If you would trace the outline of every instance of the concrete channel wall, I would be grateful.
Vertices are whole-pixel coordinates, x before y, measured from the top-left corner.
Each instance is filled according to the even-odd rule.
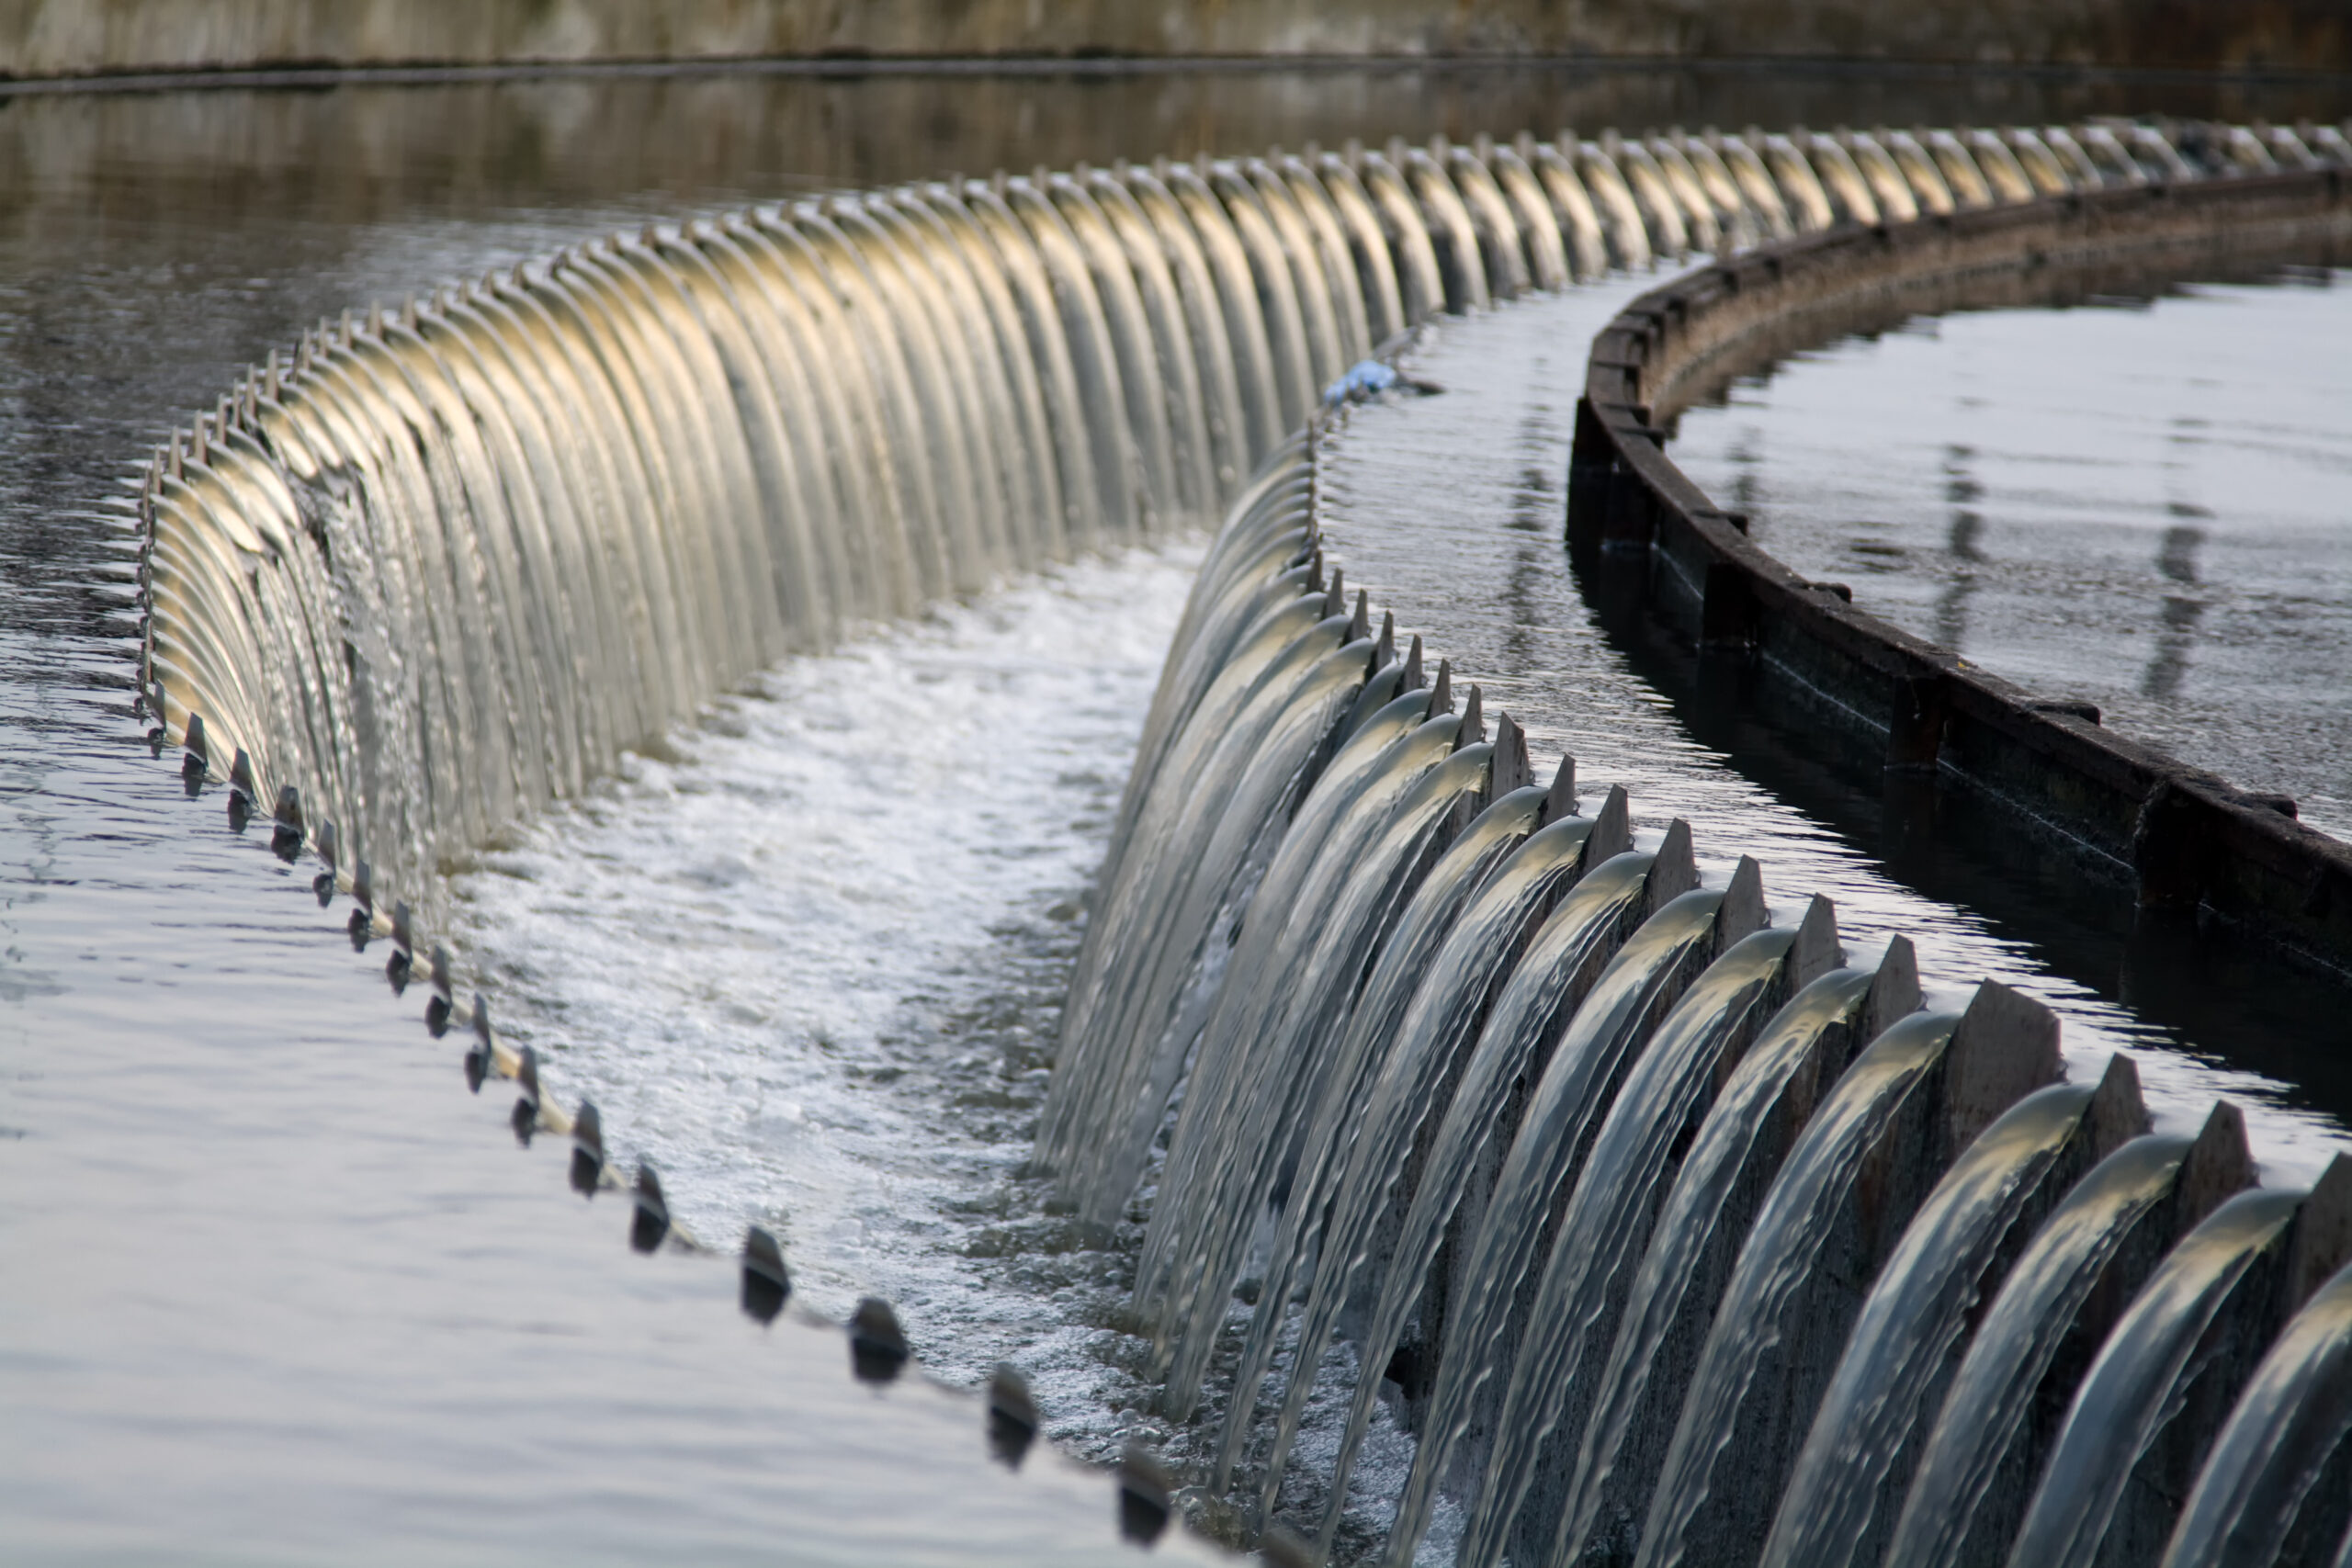
[[[836,0],[0,0],[0,77],[30,78],[166,72],[857,57],[1328,57],[1571,56],[1846,58],[2011,64],[2083,64],[2315,72],[2352,70],[2352,24],[2338,0],[2233,0],[2226,5],[2165,0],[2041,0],[2037,5],[1834,0],[1384,0],[1140,3],[1126,0],[885,0],[850,5]]]
[[[1721,508],[1675,467],[1662,447],[1673,414],[1739,374],[1844,333],[1882,329],[1917,313],[2039,302],[2180,276],[2241,273],[2276,255],[2352,254],[2352,177],[2336,171],[2118,189],[1801,238],[1695,271],[1636,300],[1595,340],[1577,420],[1568,527],[1572,548],[1604,555],[1646,552],[1648,606],[1710,656],[1747,660],[1774,703],[1802,728],[1881,757],[1886,770],[1930,773],[2001,802],[2149,906],[2210,915],[2319,966],[2352,976],[2352,847],[2294,821],[2291,801],[2254,794],[2103,728],[2089,705],[2045,701],[1854,606],[1843,585],[1808,581],[1748,541],[1743,515]]]

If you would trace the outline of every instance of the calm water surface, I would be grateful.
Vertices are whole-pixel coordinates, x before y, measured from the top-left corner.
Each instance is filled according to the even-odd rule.
[[[2032,690],[2096,702],[2107,725],[2253,788],[2293,795],[2306,822],[2352,838],[2352,273],[2315,271],[2271,286],[2199,285],[2154,300],[2119,300],[2106,308],[1985,312],[1922,320],[1894,333],[1836,344],[1733,387],[1722,405],[1686,412],[1671,451],[1702,489],[1750,514],[1754,538],[1802,574],[1849,582],[1860,604]]]

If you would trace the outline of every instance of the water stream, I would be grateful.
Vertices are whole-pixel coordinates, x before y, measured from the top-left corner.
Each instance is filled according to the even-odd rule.
[[[185,994],[114,1017],[74,1062],[24,1069],[9,1104],[36,1137],[62,1136],[85,1196],[40,1218],[25,1243],[73,1252],[94,1218],[118,1235],[159,1176],[107,1180],[128,1140],[185,1185],[170,1245],[45,1285],[13,1362],[45,1429],[72,1436],[13,1456],[13,1507],[48,1544],[121,1551],[192,1512],[200,1541],[329,1551],[349,1509],[294,1509],[259,1537],[249,1521],[265,1466],[208,1491],[205,1446],[271,1455],[306,1495],[356,1500],[389,1553],[425,1539],[491,1552],[550,1509],[574,1556],[746,1553],[813,1507],[849,1555],[1086,1550],[1109,1500],[1040,1461],[988,1495],[976,1411],[902,1383],[877,1424],[826,1416],[823,1436],[729,1376],[759,1330],[720,1310],[666,1341],[637,1309],[673,1296],[725,1296],[729,1273],[705,1261],[645,1263],[617,1289],[568,1259],[583,1213],[617,1230],[627,1200],[574,1208],[532,1254],[548,1297],[603,1305],[457,1307],[447,1281],[505,1245],[520,1201],[484,1194],[492,1158],[634,1181],[643,1214],[729,1249],[748,1222],[783,1237],[808,1303],[835,1316],[878,1289],[898,1303],[924,1363],[959,1382],[1020,1365],[1046,1404],[1046,1426],[1091,1458],[1137,1437],[1181,1466],[1232,1465],[1249,1443],[1258,1389],[1230,1370],[1291,1363],[1264,1475],[1243,1478],[1329,1543],[1396,1561],[1491,1450],[1541,1448],[1514,1353],[1502,1353],[1530,1293],[1612,1300],[1620,1268],[1577,1271],[1609,1226],[1577,1175],[1635,1124],[1697,1115],[1687,1057],[1730,1061],[1778,998],[1831,959],[1826,912],[1793,935],[1799,887],[1838,898],[1844,938],[1875,950],[1916,1002],[1899,925],[1956,1010],[1898,1023],[1794,1135],[1666,1461],[1644,1560],[1674,1561],[1709,1485],[1713,1421],[1747,1398],[1750,1341],[1811,1287],[1824,1226],[1846,1205],[1879,1131],[1933,1111],[1920,1191],[2010,1100],[2058,1070],[2056,1018],[1980,976],[2016,978],[2057,1004],[2077,1081],[2120,1045],[2141,1049],[2160,1117],[2184,1123],[2222,1086],[2254,1089],[2249,1116],[2271,1176],[2314,1172],[2334,1126],[2267,1080],[2233,1078],[1968,916],[1910,892],[1678,733],[1664,706],[1587,617],[1526,612],[1566,583],[1555,505],[1565,403],[1535,384],[1582,364],[1576,312],[1600,310],[1623,280],[1518,305],[1519,292],[1673,253],[1710,234],[1866,220],[1898,195],[1919,202],[2023,198],[2052,143],[1824,137],[1470,143],[1166,163],[770,200],[584,243],[577,216],[521,220],[521,264],[441,235],[474,283],[323,322],[175,435],[140,480],[139,500],[84,507],[86,626],[28,654],[23,729],[51,728],[108,759],[87,793],[155,839],[130,698],[187,750],[189,853],[270,890],[232,941],[205,877],[175,876],[167,982]],[[249,1061],[237,1026],[195,1029],[202,1068],[179,1068],[151,1038],[280,988],[322,998],[356,970],[413,984],[446,1046],[375,1055],[353,1070],[334,1008],[304,1003],[304,1045]],[[1303,449],[1283,435],[1386,333],[1443,307],[1470,311],[1414,345],[1438,396],[1390,394]],[[102,1521],[87,1455],[132,1423],[177,1490]],[[1367,1321],[1401,1348],[1419,1302],[1419,1391],[1382,1415],[1371,1362],[1318,1405],[1316,1372],[1351,1359]],[[45,849],[21,883],[136,985],[153,973],[109,949],[112,900],[51,875]],[[954,1479],[956,1504],[901,1522],[894,1449]],[[390,1376],[413,1390],[388,1461],[346,1434]],[[642,1485],[597,1490],[559,1479],[586,1454],[657,1455]],[[106,1339],[222,1376],[90,1376]],[[61,1018],[87,987],[24,962],[11,994]],[[1485,570],[1479,552],[1518,557],[1498,602],[1434,589]],[[356,1371],[335,1311],[381,1327],[381,1371]],[[2111,143],[2114,178],[2177,153],[2154,132]],[[290,1129],[352,1134],[344,1179],[316,1180],[316,1144]],[[84,681],[109,695],[55,727],[40,694]],[[1186,1501],[1238,1535],[1265,1521],[1197,1489]],[[1466,1200],[1424,1207],[1421,1169],[1460,1173]],[[461,1423],[471,1462],[432,1459],[422,1435]],[[1449,1243],[1463,1272],[1432,1296],[1415,1272]],[[1506,534],[1467,526],[1481,495],[1511,495]],[[1514,1522],[1506,1502],[1468,1539],[1487,1558]],[[1286,1501],[1284,1454],[1333,1468]],[[1376,463],[1425,464],[1419,488],[1377,483]],[[1946,1321],[1858,1299],[1863,1323]],[[603,1347],[567,1371],[540,1337]],[[1584,650],[1582,671],[1543,663],[1545,637]],[[462,1345],[454,1385],[413,1368]],[[1292,1338],[1295,1280],[1321,1314]],[[854,1473],[863,1502],[805,1495]],[[198,1310],[175,1323],[172,1285],[194,1281]],[[1556,1272],[1546,1266],[1555,1204],[1568,1204]]]

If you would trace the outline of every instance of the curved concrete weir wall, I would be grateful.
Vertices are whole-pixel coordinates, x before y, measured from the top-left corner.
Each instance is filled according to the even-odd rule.
[[[2198,1139],[2153,1137],[2128,1061],[2094,1085],[2062,1083],[2054,1019],[1996,984],[1926,1011],[1906,942],[1849,965],[1826,900],[1774,918],[1754,862],[1702,884],[1687,824],[1635,837],[1622,792],[1582,803],[1569,760],[1536,776],[1519,729],[1349,594],[1317,547],[1315,411],[1394,380],[1366,355],[1422,319],[1694,248],[2030,200],[2035,189],[2189,173],[2179,146],[2151,130],[1520,141],[1171,164],[901,188],[653,228],[315,332],[160,453],[136,488],[150,615],[143,696],[193,787],[225,778],[232,817],[265,815],[286,858],[318,857],[320,898],[352,894],[354,940],[390,935],[398,981],[422,949],[412,911],[439,858],[588,778],[624,747],[768,660],[1033,563],[1223,513],[1155,699],[1078,963],[1036,1154],[1086,1219],[1109,1223],[1150,1191],[1135,1308],[1159,1343],[1168,1413],[1185,1417],[1220,1383],[1225,1418],[1193,1459],[1219,1492],[1239,1472],[1272,1519],[1328,1342],[1356,1346],[1345,1429],[1306,1528],[1336,1541],[1352,1460],[1387,1374],[1422,1439],[1384,1551],[1408,1561],[1448,1495],[1460,1506],[1463,1560],[1865,1561],[1923,1530],[1973,1540],[2107,1542],[2128,1561],[2175,1531],[2179,1556],[2343,1538],[2347,1400],[2296,1370],[2335,1365],[2352,1225],[2352,1162],[2304,1194],[2256,1191],[2235,1112],[2222,1105]],[[469,1077],[518,1079],[517,1125],[571,1134],[575,1186],[616,1185],[593,1106],[567,1111],[432,950],[429,1024],[471,1023]],[[2326,156],[2294,135],[2211,130],[2215,163]],[[670,1228],[657,1178],[637,1173],[638,1241]],[[746,1247],[747,1303],[783,1262],[758,1232]]]
[[[1839,332],[1884,328],[1913,313],[2038,300],[2191,271],[2242,270],[2276,256],[2340,254],[2352,245],[2352,182],[2337,168],[2189,186],[2154,186],[2055,197],[2032,206],[1959,214],[1930,222],[1801,240],[1703,269],[1641,299],[1595,341],[1573,458],[1569,536],[1580,549],[1654,561],[1636,591],[1706,650],[1750,661],[1805,725],[1881,752],[1888,768],[1941,774],[2011,807],[2102,875],[2132,887],[2142,903],[2219,914],[2251,937],[2339,974],[2352,974],[2352,847],[2294,822],[2292,803],[2250,794],[2100,728],[2097,712],[2041,700],[1852,606],[1834,585],[1806,582],[1747,541],[1742,519],[1713,503],[1664,455],[1660,434],[1678,411],[1734,376]]]

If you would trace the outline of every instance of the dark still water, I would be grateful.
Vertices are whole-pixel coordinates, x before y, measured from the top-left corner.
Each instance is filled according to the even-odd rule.
[[[137,625],[125,537],[103,504],[144,450],[311,321],[661,214],[939,171],[1531,126],[2061,118],[2123,107],[2245,115],[2258,107],[2205,90],[1939,76],[1374,72],[1085,78],[719,77],[0,99],[0,1553],[12,1562],[1046,1562],[1102,1560],[1118,1551],[1109,1483],[1035,1454],[1015,1480],[988,1460],[976,1407],[910,1378],[879,1395],[851,1382],[838,1337],[789,1320],[763,1332],[739,1316],[722,1259],[628,1254],[623,1209],[566,1195],[560,1146],[514,1147],[503,1097],[466,1095],[455,1041],[431,1042],[380,973],[256,836],[230,833],[218,791],[190,801],[131,709]],[[1135,1403],[1143,1352],[1113,1313],[1127,1260],[1056,1228],[1018,1177],[1078,908],[1186,574],[1183,550],[1082,564],[768,673],[571,811],[517,828],[450,873],[461,966],[490,978],[501,1021],[628,1112],[628,1145],[674,1175],[681,1218],[724,1248],[753,1216],[785,1232],[810,1305],[836,1320],[867,1290],[896,1300],[921,1359],[962,1383],[1011,1359],[1037,1382],[1051,1430],[1093,1459],[1155,1430]],[[2276,1070],[2253,1084],[2290,1135],[2330,1131]],[[2342,107],[2281,99],[2272,118]]]

